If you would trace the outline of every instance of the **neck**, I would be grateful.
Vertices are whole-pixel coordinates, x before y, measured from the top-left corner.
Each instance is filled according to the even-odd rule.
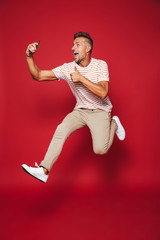
[[[91,60],[91,56],[89,54],[89,56],[81,61],[78,65],[81,67],[86,67],[90,64]]]

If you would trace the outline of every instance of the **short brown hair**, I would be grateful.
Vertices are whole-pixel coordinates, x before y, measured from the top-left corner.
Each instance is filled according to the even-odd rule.
[[[89,41],[91,46],[90,55],[92,53],[93,45],[93,41],[89,34],[84,32],[79,32],[75,34],[74,35],[74,39],[81,37],[87,38]]]

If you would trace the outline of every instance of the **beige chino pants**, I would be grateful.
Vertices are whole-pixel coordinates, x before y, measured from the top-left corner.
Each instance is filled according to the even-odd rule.
[[[87,125],[90,130],[92,138],[93,145],[93,149],[96,154],[105,154],[109,149],[113,141],[114,135],[117,128],[117,125],[115,121],[111,119],[111,113],[98,109],[93,110],[85,109],[74,109],[73,111],[66,116],[62,122],[57,128],[54,134],[50,144],[43,161],[41,162],[40,166],[42,166],[48,170],[49,171],[50,171],[55,161],[56,161],[60,154],[65,141],[69,136],[72,133],[78,129],[79,129]]]

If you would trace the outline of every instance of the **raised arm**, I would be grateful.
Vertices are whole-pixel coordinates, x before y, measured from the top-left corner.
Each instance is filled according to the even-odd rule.
[[[29,44],[26,50],[25,56],[26,54],[26,59],[29,71],[33,79],[39,81],[50,81],[57,80],[57,79],[54,73],[52,72],[54,71],[48,70],[40,70],[38,66],[36,64],[34,60],[33,55],[37,50],[38,43],[36,41],[35,43]],[[32,53],[31,55],[29,52],[30,50]]]

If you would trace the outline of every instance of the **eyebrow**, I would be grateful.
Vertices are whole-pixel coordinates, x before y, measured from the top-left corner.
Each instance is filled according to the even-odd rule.
[[[73,42],[73,46],[74,45],[78,43],[81,43],[79,42]]]

